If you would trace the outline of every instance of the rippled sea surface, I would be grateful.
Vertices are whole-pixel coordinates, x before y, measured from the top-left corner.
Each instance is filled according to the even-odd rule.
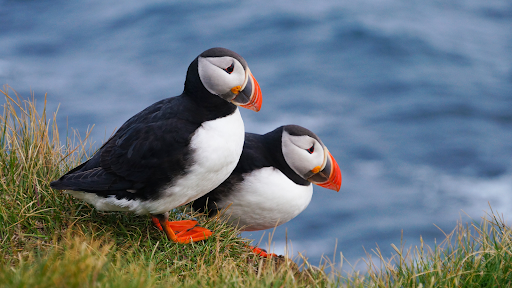
[[[181,94],[187,66],[200,52],[218,45],[234,50],[245,58],[262,88],[263,106],[261,112],[242,111],[247,131],[263,133],[285,124],[299,124],[317,132],[339,163],[344,178],[340,193],[316,187],[311,205],[295,219],[277,228],[274,234],[275,252],[282,253],[287,235],[295,252],[304,252],[315,265],[323,254],[332,255],[335,245],[352,262],[364,256],[363,246],[369,251],[377,243],[387,257],[391,252],[390,243],[400,244],[401,230],[408,246],[418,244],[420,235],[428,243],[443,239],[443,234],[434,224],[449,232],[459,219],[469,220],[464,212],[477,220],[488,210],[488,203],[510,220],[512,214],[512,3],[506,0],[486,1],[400,1],[396,0],[330,1],[191,1],[171,4],[163,1],[0,1],[0,84],[8,84],[27,98],[31,92],[41,101],[48,92],[49,109],[57,109],[61,125],[77,128],[83,134],[94,123],[93,139],[99,144],[132,115],[160,99]],[[261,233],[250,232],[243,235],[259,241]]]

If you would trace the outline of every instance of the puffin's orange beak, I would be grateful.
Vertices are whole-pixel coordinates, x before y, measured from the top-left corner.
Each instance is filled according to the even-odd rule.
[[[339,192],[341,185],[342,181],[342,177],[340,169],[336,161],[329,151],[325,147],[325,151],[327,155],[324,168],[320,172],[312,171],[317,173],[310,177],[308,180],[313,183],[322,187],[333,190]]]
[[[258,83],[250,71],[248,73],[248,78],[247,83],[244,89],[239,92],[238,94],[231,102],[236,105],[245,108],[258,112],[260,110],[262,103],[262,98],[261,89]]]

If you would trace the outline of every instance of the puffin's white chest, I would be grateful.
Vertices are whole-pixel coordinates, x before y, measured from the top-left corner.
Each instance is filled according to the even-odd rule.
[[[100,210],[121,211],[130,211],[139,214],[160,214],[199,198],[215,188],[227,179],[238,163],[242,152],[245,134],[243,122],[238,108],[234,113],[225,117],[205,122],[195,132],[191,139],[190,146],[192,163],[183,176],[174,180],[162,190],[159,199],[146,201],[136,200],[117,199],[113,197],[103,198],[92,193],[78,192],[71,192],[75,197],[80,198],[92,204]]]
[[[224,208],[231,204],[225,215],[230,215],[229,221],[236,225],[245,226],[245,231],[269,229],[287,222],[295,217],[303,211],[309,204],[311,200],[313,191],[312,185],[304,186],[298,185],[285,176],[281,171],[272,167],[266,167],[244,175],[244,180],[239,186],[235,187],[235,191],[230,196],[225,198],[218,204],[220,208]]]
[[[161,199],[151,206],[150,213],[162,213],[196,199],[204,195],[219,185],[226,179],[227,179],[236,166],[240,158],[242,152],[245,133],[244,125],[238,108],[234,113],[228,116],[210,121],[204,122],[201,127],[197,129],[192,138],[190,144],[190,148],[192,151],[192,163],[185,175],[176,181],[173,181],[162,193]]]

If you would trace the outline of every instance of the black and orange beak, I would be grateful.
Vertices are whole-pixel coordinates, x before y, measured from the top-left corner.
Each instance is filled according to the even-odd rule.
[[[309,181],[315,184],[328,189],[334,190],[338,192],[340,189],[342,181],[342,177],[340,169],[335,159],[325,147],[324,149],[326,157],[322,166],[323,168],[318,167],[314,169],[321,170],[319,171],[311,171],[315,174],[308,178]]]
[[[248,76],[247,82],[243,90],[239,91],[237,95],[231,102],[236,105],[245,108],[258,112],[260,110],[262,103],[262,96],[260,87],[258,83],[250,71],[248,71]]]

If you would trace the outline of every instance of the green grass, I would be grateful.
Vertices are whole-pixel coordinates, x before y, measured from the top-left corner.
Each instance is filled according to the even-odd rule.
[[[374,286],[383,287],[512,287],[512,229],[506,225],[504,219],[494,212],[482,218],[481,223],[473,222],[464,225],[460,223],[451,233],[445,234],[447,238],[433,249],[423,244],[422,238],[420,247],[409,248],[392,246],[396,253],[390,259],[385,259],[378,248],[373,251],[381,263],[380,267],[376,267],[369,262],[369,277]],[[368,259],[373,258],[368,253]]]
[[[35,100],[23,100],[7,85],[1,92],[5,99],[0,120],[0,287],[247,287],[504,287],[512,287],[512,262],[511,231],[498,216],[491,214],[479,224],[471,222],[465,226],[460,225],[440,244],[431,249],[425,245],[407,249],[402,246],[387,260],[376,247],[364,260],[368,265],[368,271],[364,274],[357,272],[341,274],[335,269],[340,267],[327,259],[316,268],[311,266],[305,258],[294,260],[303,264],[299,267],[289,258],[263,259],[254,255],[246,248],[249,240],[241,238],[238,230],[226,225],[216,217],[210,219],[194,214],[187,208],[171,211],[170,217],[174,219],[196,218],[201,225],[214,231],[212,237],[206,241],[186,245],[171,243],[154,227],[148,217],[116,212],[109,213],[99,212],[87,204],[61,192],[49,189],[49,183],[80,163],[94,152],[87,135],[83,139],[75,132],[60,140],[55,113],[47,114],[45,101],[37,110]],[[377,267],[371,261],[376,258],[382,264]]]

